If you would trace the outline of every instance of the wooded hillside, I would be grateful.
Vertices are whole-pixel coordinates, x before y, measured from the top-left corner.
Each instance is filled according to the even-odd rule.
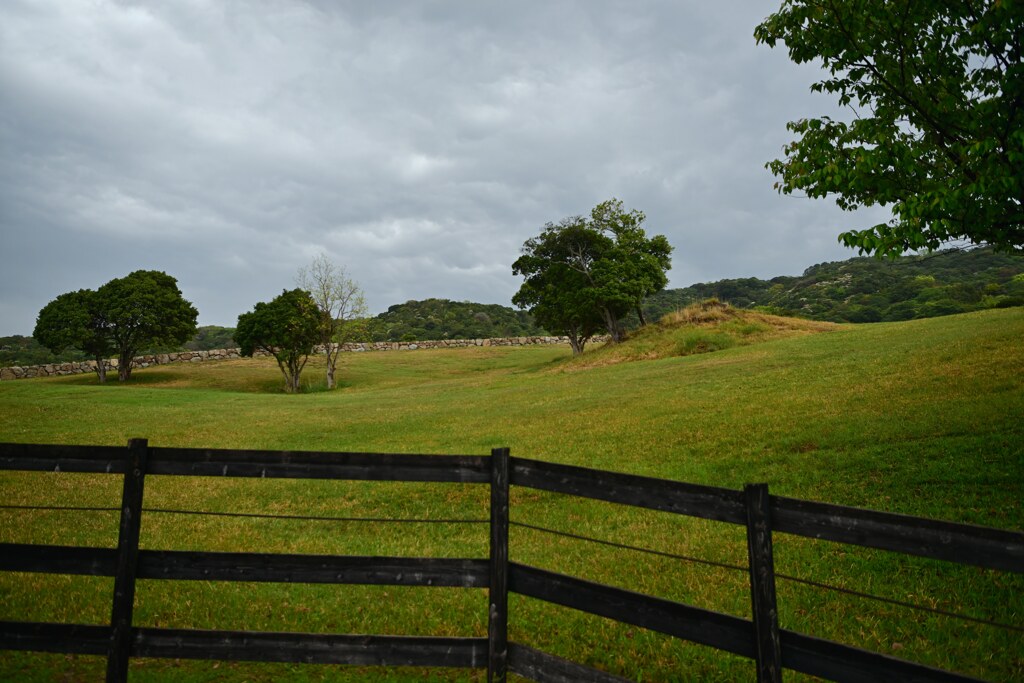
[[[903,257],[893,261],[865,257],[813,265],[800,276],[781,276],[766,280],[755,278],[728,279],[660,292],[645,301],[645,314],[654,321],[667,313],[713,296],[741,308],[765,307],[768,312],[834,322],[881,322],[933,317],[983,309],[1024,305],[1024,253],[1001,253],[985,248],[966,251],[947,251],[924,256]]]

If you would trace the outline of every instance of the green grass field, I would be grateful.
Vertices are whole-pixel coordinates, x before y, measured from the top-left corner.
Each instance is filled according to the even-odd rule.
[[[129,385],[97,385],[93,375],[0,383],[0,442],[124,445],[131,437],[146,437],[153,446],[479,454],[507,445],[518,456],[732,488],[763,481],[776,494],[1012,529],[1024,527],[1024,309],[1017,308],[901,323],[837,327],[818,332],[767,338],[755,323],[733,329],[753,342],[703,354],[624,362],[599,349],[574,362],[562,347],[494,348],[344,355],[339,391],[323,391],[322,366],[313,364],[304,376],[308,392],[287,396],[274,361],[246,360],[136,370]],[[325,632],[484,636],[487,592],[467,589],[278,585],[142,581],[137,592],[136,625]],[[1024,634],[780,581],[778,587],[781,626],[992,680],[1024,679]],[[487,487],[469,485],[207,479],[152,476],[146,481],[146,507],[222,511],[397,517],[487,517]],[[1024,626],[1024,577],[778,534],[775,566],[780,573],[1013,625]],[[153,513],[143,518],[143,548],[427,556],[486,557],[486,525],[396,525],[186,517]],[[509,638],[640,681],[752,679],[751,661],[512,595]],[[512,560],[747,617],[750,608],[744,573],[630,552],[513,527]],[[746,541],[738,527],[513,488],[512,520],[737,565],[746,564]],[[481,672],[136,660],[131,680],[483,680]],[[112,580],[32,574],[0,575],[0,619],[107,622]],[[117,506],[121,483],[116,476],[0,472],[0,497],[7,504]],[[0,510],[0,541],[114,546],[116,514]],[[0,652],[0,680],[96,680],[104,670],[103,658]],[[668,348],[683,352],[704,337],[678,333]]]

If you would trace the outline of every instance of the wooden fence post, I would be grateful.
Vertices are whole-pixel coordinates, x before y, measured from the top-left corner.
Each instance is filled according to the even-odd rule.
[[[488,683],[505,683],[507,674],[508,645],[507,636],[508,606],[508,556],[509,524],[509,448],[497,448],[492,450],[491,459],[490,561],[490,579],[488,633]]]
[[[111,636],[108,652],[106,683],[126,683],[128,675],[128,665],[132,636],[132,615],[134,599],[144,481],[148,458],[148,441],[144,439],[131,439],[128,444],[128,462],[124,478],[111,619]]]
[[[768,488],[767,484],[747,484],[744,489],[747,518],[747,534],[753,621],[755,633],[757,678],[758,683],[778,683],[782,680],[781,667],[781,653],[776,595]]]

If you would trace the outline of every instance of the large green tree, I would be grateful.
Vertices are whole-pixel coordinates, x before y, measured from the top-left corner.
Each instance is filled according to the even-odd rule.
[[[295,281],[299,287],[309,292],[322,314],[322,328],[319,342],[327,359],[327,389],[334,389],[336,385],[336,367],[342,346],[360,332],[360,326],[357,322],[366,315],[367,309],[364,295],[358,284],[347,276],[345,269],[329,260],[324,254],[319,254],[308,267],[300,268]]]
[[[96,370],[100,383],[105,382],[107,361],[114,349],[110,335],[109,325],[96,292],[84,289],[60,295],[41,309],[32,335],[38,342],[57,355],[68,348],[78,349],[93,358],[96,363]]]
[[[109,336],[118,355],[118,374],[121,381],[129,380],[133,367],[133,360],[141,348],[169,345],[175,346],[185,343],[196,333],[198,312],[194,306],[183,297],[175,278],[160,271],[138,270],[124,277],[112,280],[98,289],[97,297],[108,327]]]
[[[847,121],[825,116],[798,120],[787,125],[799,138],[784,147],[785,157],[766,164],[779,178],[776,187],[783,193],[801,192],[813,198],[834,195],[839,206],[847,210],[874,205],[891,206],[893,218],[884,223],[840,234],[840,241],[865,253],[894,256],[908,250],[935,249],[953,240],[1007,249],[1024,247],[1024,68],[1023,64],[1024,4],[1016,0],[787,0],[755,30],[755,40],[773,47],[783,41],[794,63],[820,62],[829,75],[810,89],[837,95],[839,104],[853,109]]]
[[[603,325],[613,343],[620,341],[624,335],[621,320],[630,311],[638,310],[643,299],[666,286],[672,248],[663,235],[648,238],[642,226],[646,216],[640,211],[626,211],[619,200],[613,199],[600,204],[592,210],[590,217],[577,216],[546,224],[540,235],[524,242],[521,256],[513,265],[513,273],[525,276],[525,281],[513,299],[516,305],[530,310],[539,324],[553,331],[561,331],[569,336],[575,354],[582,352],[583,344]]]
[[[241,356],[251,356],[259,349],[274,356],[286,381],[286,391],[293,393],[300,391],[300,375],[315,347],[321,339],[324,327],[324,315],[308,291],[301,289],[284,291],[272,301],[257,303],[252,311],[239,316],[234,339],[239,344]]]
[[[524,244],[522,256],[513,264],[513,273],[524,276],[525,280],[512,300],[517,307],[528,309],[538,324],[549,330],[567,335],[574,355],[582,353],[588,340],[605,325],[602,302],[598,300],[597,293],[585,271],[591,269],[594,260],[612,248],[611,240],[588,227],[582,217],[565,218],[557,224],[548,223],[538,237],[531,238]]]
[[[133,360],[141,348],[183,344],[195,334],[197,314],[195,307],[183,297],[174,278],[162,272],[140,270],[110,281],[95,291],[81,290],[60,295],[40,311],[33,337],[55,352],[70,347],[79,349],[97,359],[97,371],[101,382],[105,380],[105,359],[115,352],[118,357],[118,376],[121,381],[129,380],[133,367]]]

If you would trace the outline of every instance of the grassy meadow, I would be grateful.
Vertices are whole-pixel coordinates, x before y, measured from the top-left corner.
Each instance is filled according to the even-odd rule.
[[[287,396],[273,360],[243,360],[137,369],[128,385],[97,385],[94,375],[0,382],[0,442],[124,445],[132,437],[147,437],[153,446],[478,454],[506,445],[517,456],[732,488],[765,481],[775,494],[1012,529],[1024,527],[1024,307],[897,323],[853,326],[785,323],[773,318],[685,319],[615,349],[594,349],[572,360],[567,347],[498,347],[343,355],[339,390],[323,390],[322,365],[313,360],[303,377],[307,392]],[[141,581],[137,590],[135,623],[147,626],[324,632],[486,636],[486,590],[464,589]],[[992,680],[1024,680],[1024,633],[781,581],[777,583],[781,626]],[[151,477],[146,482],[146,508],[336,516],[487,518],[487,488],[476,485]],[[775,568],[783,574],[1006,624],[1024,627],[1024,577],[777,534]],[[222,518],[152,512],[143,517],[143,548],[462,557],[486,557],[487,526],[479,524],[426,525]],[[752,680],[751,661],[512,595],[509,638],[639,681]],[[642,554],[513,526],[510,552],[512,560],[749,618],[750,605],[745,572]],[[735,526],[513,488],[512,520],[742,567],[747,562],[745,537]],[[133,659],[131,680],[191,681],[358,680],[484,680],[482,671],[382,669]],[[107,622],[112,579],[8,573],[0,576],[0,619]],[[115,546],[117,514],[0,510],[0,541]],[[118,506],[119,476],[0,472],[0,496],[5,504]],[[103,658],[0,652],[0,680],[97,680],[106,668]]]

